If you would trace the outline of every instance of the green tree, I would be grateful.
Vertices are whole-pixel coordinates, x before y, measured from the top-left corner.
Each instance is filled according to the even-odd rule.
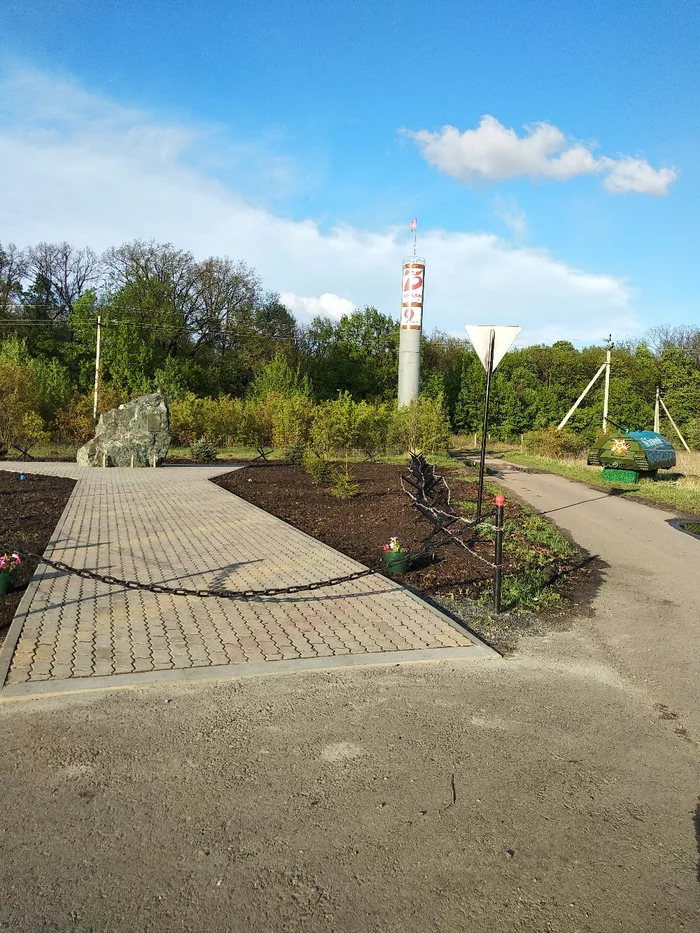
[[[396,321],[371,307],[358,310],[336,322],[317,317],[303,332],[299,342],[302,366],[311,378],[316,392],[320,398],[334,398],[338,392],[348,392],[356,399],[378,399],[389,400],[395,398],[397,385],[399,325]]]

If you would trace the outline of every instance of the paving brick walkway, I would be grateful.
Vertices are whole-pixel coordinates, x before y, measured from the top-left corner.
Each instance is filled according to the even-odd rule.
[[[43,567],[39,568],[22,602],[0,658],[0,682],[14,644],[4,692],[27,692],[16,688],[43,682],[196,668],[434,649],[465,649],[467,655],[487,655],[491,652],[445,617],[393,581],[375,575],[316,592],[246,601],[161,595],[109,586]],[[125,579],[201,588],[260,589],[310,582],[352,573],[361,565],[208,481],[232,467],[173,467],[157,469],[90,469],[71,464],[5,464],[1,468],[72,477],[78,481],[46,553],[79,568],[90,568]]]

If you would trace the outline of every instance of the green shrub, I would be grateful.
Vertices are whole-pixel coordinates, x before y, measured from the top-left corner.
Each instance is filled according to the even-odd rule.
[[[288,463],[298,465],[302,464],[304,455],[307,448],[301,440],[298,440],[284,450],[284,458]]]
[[[307,444],[316,406],[306,395],[296,394],[287,397],[277,394],[269,396],[271,407],[272,447],[285,449],[302,447]]]
[[[238,436],[243,418],[244,401],[225,394],[217,399],[209,399],[204,411],[204,434],[219,446],[232,446]]]
[[[351,449],[357,446],[358,436],[357,414],[358,404],[354,402],[348,392],[340,392],[337,399],[326,401],[317,406],[310,432],[311,443],[316,450],[326,451]]]
[[[54,423],[54,437],[59,443],[80,446],[88,441],[94,434],[94,426],[92,417],[93,407],[93,398],[87,395],[80,395],[75,393],[70,400],[63,405],[55,414]]]
[[[204,411],[203,400],[192,393],[188,393],[184,399],[171,402],[169,406],[169,416],[171,436],[177,443],[187,446],[193,445],[198,437],[204,436]]]
[[[287,397],[298,395],[311,396],[312,388],[308,376],[302,376],[299,367],[292,369],[282,351],[278,350],[274,358],[263,366],[258,372],[250,384],[248,391],[248,397],[253,400],[261,400],[266,398],[271,394]]]
[[[682,432],[689,447],[694,450],[700,450],[700,418],[693,418],[683,426]],[[669,430],[667,434],[672,443],[675,441]]]
[[[410,450],[431,453],[444,452],[447,448],[450,435],[450,427],[442,396],[436,399],[422,398],[406,406],[394,409],[389,429],[389,445],[401,452]]]
[[[355,443],[357,447],[370,455],[386,449],[388,433],[392,415],[391,407],[386,404],[373,404],[363,401],[356,405],[355,418]]]
[[[312,450],[307,448],[304,452],[302,458],[302,465],[305,471],[311,478],[314,484],[318,485],[329,481],[332,477],[332,469],[331,465],[325,456],[321,456]]]
[[[0,442],[7,450],[15,444],[27,446],[44,438],[43,421],[38,413],[39,405],[39,395],[36,374],[33,366],[0,361],[0,438]]]
[[[569,430],[558,431],[554,426],[525,433],[523,440],[524,452],[554,459],[564,459],[580,455],[588,446],[584,438]]]
[[[281,397],[272,392],[264,399],[246,402],[243,409],[243,413],[237,439],[245,445],[260,449],[267,447],[273,447],[273,427],[276,404]]]
[[[189,392],[183,399],[172,401],[169,406],[171,433],[176,442],[186,446],[193,445],[197,438],[205,436],[220,446],[230,446],[240,434],[243,417],[244,404],[242,400],[232,398],[227,395],[216,399],[208,397],[199,397]]]
[[[360,490],[360,484],[353,476],[346,463],[345,471],[341,470],[335,471],[333,485],[331,491],[332,495],[337,498],[344,499],[351,498],[357,495]]]
[[[193,461],[198,463],[211,462],[216,460],[218,449],[216,445],[206,437],[200,437],[190,448],[190,455]]]

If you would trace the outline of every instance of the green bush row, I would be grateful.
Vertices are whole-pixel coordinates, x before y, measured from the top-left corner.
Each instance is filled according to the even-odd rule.
[[[191,446],[201,437],[220,447],[242,444],[248,446],[292,450],[307,447],[320,454],[338,450],[358,449],[373,453],[415,449],[430,453],[444,451],[448,444],[450,429],[442,398],[424,399],[399,409],[395,404],[354,401],[348,393],[340,393],[337,399],[317,403],[304,394],[284,395],[272,391],[263,398],[244,400],[225,396],[215,399],[191,395],[170,404],[170,426],[174,441],[183,446]]]
[[[574,432],[565,429],[558,431],[555,426],[525,433],[523,437],[523,448],[524,452],[554,459],[563,459],[580,456],[590,445],[587,440]]]

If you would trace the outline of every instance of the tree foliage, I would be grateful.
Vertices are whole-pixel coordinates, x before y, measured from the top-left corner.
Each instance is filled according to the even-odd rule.
[[[10,243],[0,244],[0,363],[3,367],[6,431],[18,431],[26,413],[34,412],[56,439],[78,442],[90,433],[97,328],[101,321],[100,411],[147,391],[162,391],[172,407],[174,431],[188,446],[203,436],[219,446],[243,440],[261,445],[293,446],[308,440],[321,450],[336,446],[379,450],[387,444],[445,443],[446,431],[481,432],[484,394],[483,366],[466,340],[437,331],[422,338],[422,405],[400,412],[395,410],[399,333],[396,318],[370,306],[336,320],[319,317],[300,325],[276,295],[265,290],[258,274],[243,262],[224,257],[198,258],[172,245],[138,240],[107,250],[103,255],[65,243],[41,243],[24,250]],[[651,329],[646,340],[621,344],[613,350],[610,408],[612,418],[632,427],[651,427],[656,386],[666,386],[665,403],[694,444],[700,445],[700,327],[659,325]],[[606,358],[603,347],[577,348],[565,340],[549,346],[530,346],[507,353],[493,378],[490,429],[492,437],[505,440],[556,425]],[[572,431],[591,443],[602,422],[602,377],[568,424]]]

